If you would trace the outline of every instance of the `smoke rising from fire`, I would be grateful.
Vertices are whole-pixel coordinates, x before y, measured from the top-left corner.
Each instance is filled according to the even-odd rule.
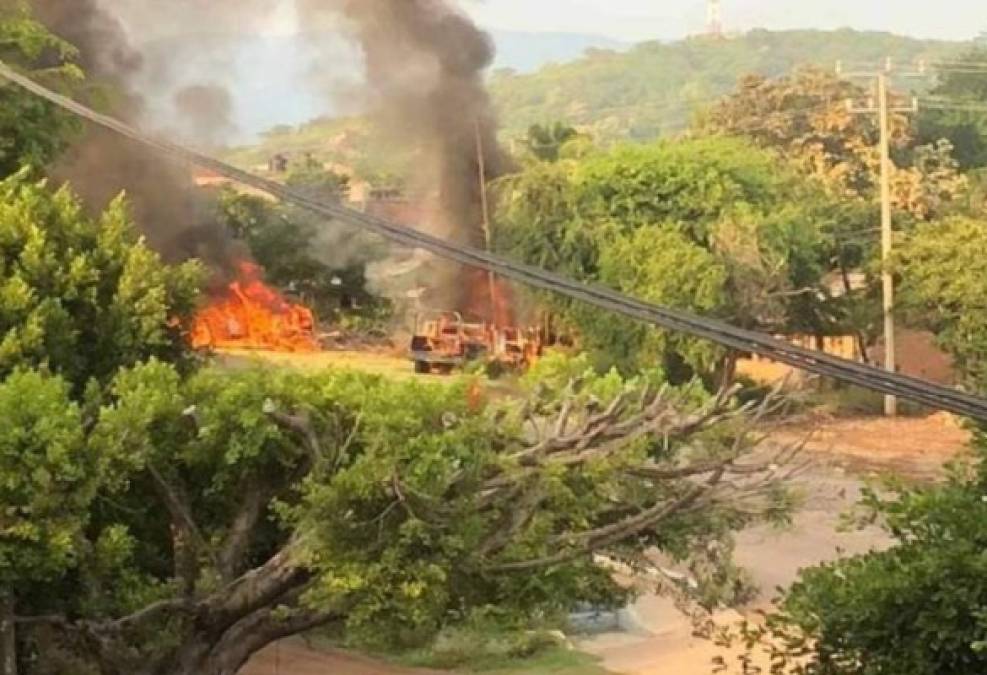
[[[216,144],[230,137],[236,129],[233,119],[233,101],[229,92],[219,84],[211,83],[186,86],[175,93],[173,99],[175,108],[188,123],[187,134],[196,145]]]
[[[492,178],[502,171],[503,157],[496,140],[496,121],[482,75],[496,56],[491,38],[448,0],[296,0],[304,24],[320,26],[341,16],[365,58],[365,81],[361,87],[347,93],[362,96],[362,104],[376,122],[378,133],[386,134],[397,149],[413,151],[417,163],[414,189],[426,188],[434,195],[435,207],[427,225],[434,234],[479,247],[485,244],[479,179],[478,140],[484,151],[487,175]],[[449,300],[463,310],[473,303],[469,296],[472,285],[459,278],[461,270],[445,265],[437,286],[464,291]]]
[[[151,244],[171,261],[197,256],[217,271],[232,269],[233,263],[243,253],[216,221],[212,206],[194,185],[189,167],[177,165],[136,144],[106,130],[89,127],[54,169],[55,178],[69,181],[90,208],[98,209],[121,191],[127,193],[136,221]],[[123,21],[98,0],[32,0],[31,7],[36,16],[52,31],[78,48],[80,64],[95,83],[110,87],[108,107],[110,113],[138,126],[153,127],[144,93],[135,89],[134,82],[151,64],[134,45]],[[198,142],[209,142],[208,135],[227,128],[229,117],[226,92],[206,85],[176,91],[176,102],[187,123],[201,132]]]
[[[225,143],[233,136],[236,110],[229,90],[250,74],[238,74],[232,63],[216,63],[207,77],[186,65],[183,58],[161,48],[161,40],[180,34],[186,49],[200,43],[211,55],[225,52],[206,48],[222,40],[224,50],[240,36],[252,35],[280,12],[290,8],[312,43],[305,53],[313,55],[309,90],[318,88],[338,104],[343,85],[351,110],[372,117],[376,132],[388,138],[398,152],[412,152],[415,158],[414,175],[407,177],[412,193],[429,195],[424,226],[436,234],[476,246],[484,245],[477,150],[477,137],[485,150],[487,175],[494,178],[502,169],[503,157],[496,141],[496,124],[482,76],[495,55],[491,39],[449,0],[170,0],[166,3],[143,0],[29,0],[43,23],[80,49],[82,65],[94,81],[111,84],[115,93],[108,111],[142,128],[179,136],[181,140],[207,148]],[[59,166],[56,176],[70,181],[88,203],[97,208],[123,189],[128,193],[138,222],[153,245],[170,258],[200,257],[215,268],[233,269],[232,262],[244,255],[216,222],[212,205],[191,183],[191,167],[173,164],[107,132],[90,129]],[[460,269],[432,260],[419,274],[403,275],[405,279],[427,279],[433,287],[466,291],[435,300],[467,309],[470,283],[464,282]],[[354,78],[352,61],[340,58],[340,38],[346,38],[363,58],[364,71]],[[339,239],[330,234],[312,244],[339,259],[344,247],[324,244]],[[368,260],[366,253],[353,250],[353,260]],[[400,291],[391,283],[386,284],[390,295]]]

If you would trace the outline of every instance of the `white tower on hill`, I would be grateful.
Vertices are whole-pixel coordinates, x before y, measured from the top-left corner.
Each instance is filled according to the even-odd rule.
[[[724,26],[721,0],[707,0],[707,35],[714,37],[722,37],[724,33]]]

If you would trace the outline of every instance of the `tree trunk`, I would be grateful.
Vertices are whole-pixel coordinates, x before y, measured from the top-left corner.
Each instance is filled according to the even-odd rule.
[[[717,377],[719,389],[726,389],[733,385],[736,378],[738,362],[741,356],[740,352],[731,349],[723,358],[719,365]]]
[[[0,592],[0,675],[17,675],[17,652],[15,620],[15,601],[13,596],[9,591]]]

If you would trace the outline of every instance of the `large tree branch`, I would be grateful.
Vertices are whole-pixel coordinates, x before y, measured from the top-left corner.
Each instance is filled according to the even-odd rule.
[[[305,451],[305,456],[285,480],[279,481],[266,480],[256,475],[250,476],[242,486],[243,498],[233,517],[229,531],[220,548],[218,559],[218,568],[223,579],[230,581],[242,572],[244,559],[256,527],[263,517],[269,504],[283,486],[295,484],[308,475],[316,464],[326,456],[321,440],[309,417],[303,414],[290,415],[277,410],[272,400],[264,403],[264,413],[283,430],[299,438]],[[343,452],[352,441],[354,430],[338,452]]]
[[[535,484],[526,491],[519,489],[523,496],[518,500],[512,500],[504,504],[505,513],[499,524],[480,546],[477,551],[477,555],[481,558],[485,558],[507,546],[511,541],[529,522],[544,501],[546,495],[539,485]]]
[[[203,618],[202,624],[209,630],[222,632],[244,617],[275,602],[284,595],[306,584],[310,577],[309,571],[298,565],[295,559],[295,542],[290,542],[263,565],[248,572],[213,594],[202,603],[201,611]]]
[[[93,659],[100,664],[101,672],[107,675],[133,675],[140,672],[138,664],[142,664],[142,657],[139,648],[119,638],[115,631],[109,629],[109,623],[80,620],[72,620],[62,615],[42,615],[29,617],[15,617],[15,623],[28,628],[43,626],[54,630],[59,639],[77,655]]]
[[[171,517],[174,527],[183,535],[175,540],[175,555],[177,559],[187,556],[187,564],[179,565],[178,574],[183,580],[186,594],[191,595],[194,591],[198,573],[197,556],[200,551],[207,554],[215,566],[219,567],[218,562],[212,550],[195,521],[187,497],[186,490],[181,486],[168,481],[154,465],[149,462],[147,468],[157,491],[164,503]],[[190,548],[183,551],[183,546]]]
[[[121,631],[139,627],[161,616],[171,614],[192,615],[195,611],[197,604],[184,597],[175,599],[167,599],[153,603],[138,611],[107,623],[107,627],[115,631]]]
[[[267,401],[264,406],[264,411],[279,427],[296,435],[302,440],[303,446],[307,452],[313,464],[325,456],[321,441],[308,415],[302,414],[291,415],[277,410],[273,402]]]
[[[244,559],[256,528],[264,514],[273,496],[273,490],[255,475],[251,475],[241,486],[243,497],[231,522],[229,531],[222,544],[218,556],[218,570],[223,580],[232,581],[242,571]]]
[[[653,528],[665,520],[681,512],[694,504],[717,486],[723,477],[723,471],[717,471],[704,483],[692,486],[681,496],[671,501],[659,503],[629,518],[588,531],[555,536],[555,543],[562,548],[557,553],[536,559],[499,564],[488,567],[489,571],[502,573],[524,571],[556,566],[600,550]]]
[[[296,609],[292,611],[286,609],[266,608],[246,617],[232,627],[212,650],[205,665],[205,672],[227,674],[237,674],[253,655],[276,641],[336,622],[343,621],[345,616],[332,611],[317,611]],[[287,611],[288,615],[280,615]]]

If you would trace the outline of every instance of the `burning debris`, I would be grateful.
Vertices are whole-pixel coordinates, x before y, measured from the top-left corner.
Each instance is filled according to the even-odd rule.
[[[315,334],[315,318],[313,312],[305,306],[294,304],[263,282],[261,269],[256,264],[241,262],[239,279],[230,283],[224,294],[216,298],[196,315],[189,335],[194,348],[227,349],[257,349],[288,352],[312,352],[321,349]]]
[[[416,329],[411,341],[411,356],[417,373],[437,372],[447,374],[471,362],[485,363],[511,370],[522,370],[533,364],[542,353],[543,342],[539,330],[506,327],[480,321],[468,321],[458,312],[434,312],[420,315],[416,322]]]

